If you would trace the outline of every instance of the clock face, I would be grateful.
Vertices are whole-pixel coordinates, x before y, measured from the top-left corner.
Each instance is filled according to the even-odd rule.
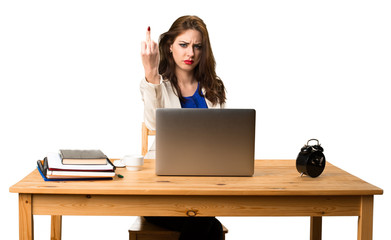
[[[311,154],[310,159],[309,159],[311,163],[311,165],[316,166],[322,167],[324,164],[325,157],[324,156],[321,152],[313,152],[315,153]]]
[[[316,177],[320,175],[323,171],[325,167],[326,161],[325,157],[323,153],[317,149],[309,147],[307,151],[301,151],[298,156],[296,160],[296,167],[299,173],[307,175],[311,177]]]
[[[314,152],[309,155],[307,163],[307,172],[306,174],[312,177],[316,177],[320,175],[323,171],[325,167],[325,157],[323,153],[318,151],[316,152]]]

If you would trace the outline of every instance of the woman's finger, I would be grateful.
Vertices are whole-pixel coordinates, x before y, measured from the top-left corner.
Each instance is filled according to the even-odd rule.
[[[151,48],[151,52],[156,53],[158,53],[158,46],[156,42],[152,41],[151,42],[150,46]]]
[[[146,34],[146,40],[147,44],[151,41],[150,32],[150,26],[148,26]]]
[[[147,47],[147,43],[144,41],[142,41],[141,44],[141,53],[143,56],[146,52]]]

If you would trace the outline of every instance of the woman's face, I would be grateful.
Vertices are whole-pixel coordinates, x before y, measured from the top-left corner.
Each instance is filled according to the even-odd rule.
[[[196,30],[189,29],[177,36],[174,42],[170,47],[174,60],[176,64],[176,69],[186,71],[193,71],[198,64],[200,60],[202,51],[202,37],[200,32]]]

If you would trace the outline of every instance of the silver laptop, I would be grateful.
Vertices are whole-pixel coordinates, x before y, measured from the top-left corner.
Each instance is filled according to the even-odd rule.
[[[156,175],[183,175],[206,176],[252,176],[254,172],[255,125],[255,119],[256,113],[254,109],[157,109],[156,114]]]

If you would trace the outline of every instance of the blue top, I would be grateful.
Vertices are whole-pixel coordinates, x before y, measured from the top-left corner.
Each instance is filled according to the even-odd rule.
[[[181,107],[184,108],[208,108],[204,97],[202,93],[200,96],[199,91],[199,84],[198,82],[197,89],[193,95],[193,96],[188,97],[184,97],[185,101],[181,101]]]

